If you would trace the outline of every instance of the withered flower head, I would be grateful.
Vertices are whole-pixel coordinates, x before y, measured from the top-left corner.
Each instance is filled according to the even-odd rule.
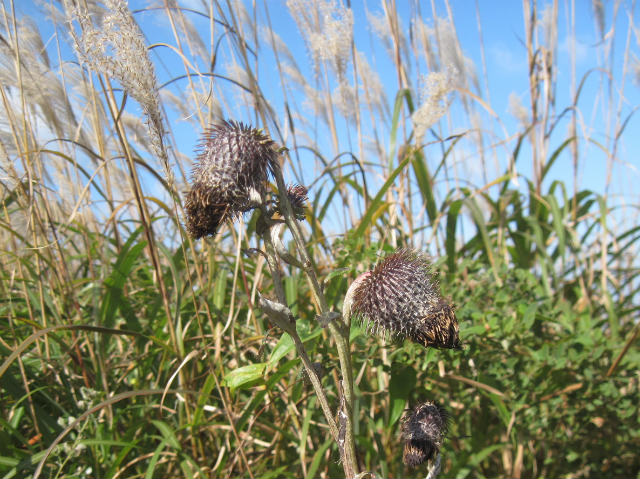
[[[228,218],[232,218],[254,207],[266,190],[269,175],[278,165],[278,148],[274,141],[261,131],[235,121],[224,121],[206,130],[199,146],[199,153],[192,172],[192,187],[185,199],[186,225],[188,233],[196,239],[209,235],[215,235],[220,224]]]
[[[308,200],[308,196],[307,195],[308,191],[306,187],[301,185],[292,185],[287,186],[287,196],[291,204],[296,219],[301,220],[305,219],[305,214],[304,209]]]
[[[449,418],[448,414],[444,408],[433,402],[428,401],[418,405],[403,416],[401,428],[402,437],[405,442],[403,453],[403,460],[404,464],[411,467],[415,467],[432,458],[437,454],[442,444],[442,441],[447,432]]]
[[[359,276],[350,287],[345,298],[344,315],[361,319],[376,332],[380,329],[409,339],[425,347],[452,348],[460,348],[458,333],[458,324],[453,306],[441,297],[437,283],[432,274],[430,262],[425,254],[411,250],[399,250],[380,261],[374,269]]]

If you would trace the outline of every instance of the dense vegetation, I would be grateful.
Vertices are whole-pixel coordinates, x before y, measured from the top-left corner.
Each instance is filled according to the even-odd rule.
[[[432,17],[439,26],[438,42],[418,17],[402,18],[391,3],[374,19],[397,72],[396,98],[387,99],[350,34],[350,12],[333,2],[309,2],[307,16],[297,1],[286,2],[310,51],[311,69],[300,68],[271,25],[271,1],[248,13],[243,3],[206,2],[198,9],[167,7],[130,12],[123,1],[110,0],[89,10],[66,1],[49,7],[51,37],[43,38],[34,22],[4,5],[0,23],[0,206],[0,473],[7,478],[38,474],[42,477],[338,477],[343,473],[336,448],[290,339],[257,308],[258,292],[271,297],[274,282],[263,256],[244,252],[261,246],[257,212],[227,223],[216,237],[193,241],[184,231],[183,195],[191,166],[190,145],[180,144],[179,119],[197,131],[230,116],[260,126],[289,150],[284,157],[285,179],[310,186],[304,233],[329,305],[339,311],[350,281],[397,247],[413,247],[432,253],[443,293],[456,304],[463,351],[425,349],[408,341],[378,337],[355,325],[350,334],[356,393],[354,409],[356,446],[363,468],[383,477],[406,476],[399,433],[402,410],[425,398],[440,401],[452,417],[442,451],[443,477],[640,477],[640,352],[637,346],[640,315],[637,200],[582,188],[577,180],[584,166],[580,152],[595,142],[609,160],[617,160],[636,107],[618,108],[630,68],[605,61],[574,80],[571,104],[555,105],[557,28],[563,21],[555,1],[544,8],[526,0],[523,45],[529,68],[529,105],[517,130],[504,137],[457,41],[453,18]],[[286,298],[311,359],[322,364],[330,403],[338,404],[338,360],[330,334],[318,324],[310,286],[298,268],[284,268]],[[611,96],[604,103],[609,127],[596,142],[581,114],[583,86],[595,74],[606,79]],[[600,1],[593,4],[603,51],[612,51],[618,16],[607,17]],[[261,54],[277,65],[281,104],[270,98],[259,74]],[[151,13],[163,19],[165,38],[146,43],[135,22]],[[426,99],[420,99],[407,74],[428,70]],[[469,151],[483,173],[471,177],[460,164]],[[559,162],[571,163],[574,179],[553,176]],[[407,38],[399,25],[410,20],[419,34]],[[334,50],[316,42],[340,34],[342,45],[333,37]],[[163,63],[157,51],[174,58]]]

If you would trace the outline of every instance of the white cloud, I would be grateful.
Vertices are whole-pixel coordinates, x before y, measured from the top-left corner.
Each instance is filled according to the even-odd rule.
[[[576,64],[579,64],[584,61],[588,59],[588,45],[582,42],[577,38],[574,45],[574,43],[569,35],[566,35],[559,45],[559,52],[562,54],[567,54],[570,58],[573,54],[576,60]]]
[[[527,61],[525,49],[519,45],[507,46],[503,44],[493,44],[488,49],[491,60],[490,64],[493,64],[505,72],[512,73],[527,72]]]

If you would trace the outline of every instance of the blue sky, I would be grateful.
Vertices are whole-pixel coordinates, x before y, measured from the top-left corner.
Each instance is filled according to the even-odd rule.
[[[615,45],[609,56],[604,56],[599,32],[589,1],[575,1],[575,45],[571,40],[569,20],[566,11],[572,2],[559,1],[558,57],[556,114],[570,104],[571,54],[575,57],[577,82],[591,69],[612,68],[613,78],[610,86],[607,76],[596,70],[587,77],[578,107],[593,139],[609,149],[607,134],[613,132],[613,124],[607,124],[606,112],[620,110],[619,119],[626,118],[640,102],[640,88],[629,71],[623,78],[624,47],[629,44],[628,68],[640,55],[640,32],[629,28],[629,18],[640,19],[640,6],[631,11],[633,1],[622,1],[614,21],[614,2],[605,2],[605,42]],[[507,138],[522,129],[509,110],[509,98],[514,95],[527,107],[529,101],[527,59],[524,44],[523,5],[518,1],[451,0],[449,4],[462,51],[472,62],[480,82],[480,93],[487,103],[486,91],[488,87],[490,106],[499,118],[499,122],[483,113],[483,123],[487,129]],[[371,29],[366,12],[381,13],[380,2],[352,0],[356,47],[363,52],[384,83],[390,110],[398,87],[395,69],[380,40]],[[640,121],[632,114],[619,146],[608,193],[620,196],[625,203],[640,204],[636,186],[640,178],[638,153],[640,146],[638,135]],[[283,0],[256,1],[258,24],[264,24],[267,4],[274,30],[281,36],[304,71],[311,71],[310,61],[305,44]],[[583,142],[580,154],[580,187],[603,193],[607,182],[607,155],[594,143]],[[263,91],[281,119],[285,116],[283,96],[272,52],[264,43],[259,54],[258,68]],[[174,42],[167,23],[162,14],[146,12],[135,14],[149,42]],[[181,152],[190,156],[198,140],[199,131],[177,113],[169,110],[169,119]],[[157,48],[153,55],[160,83],[184,72],[180,59],[165,48]],[[432,3],[397,0],[397,7],[406,29],[412,13],[419,8],[426,24],[433,23]],[[448,121],[440,123],[444,135],[460,132],[469,127],[459,100],[453,100]],[[25,1],[16,6],[18,11],[35,19],[46,39],[53,31],[35,2]],[[566,154],[560,157],[552,172],[552,179],[562,179],[571,184],[573,172],[570,155]],[[410,81],[415,90],[420,87],[420,75],[428,73],[423,61],[411,73]],[[551,142],[551,151],[566,138],[566,126],[561,124]],[[483,179],[475,177],[474,163],[472,157],[465,162],[474,185],[482,187]],[[245,107],[235,111],[224,111],[225,116],[250,121]],[[514,144],[512,140],[496,152],[502,166]],[[179,5],[203,11],[201,0],[181,0]],[[526,156],[531,152],[526,146],[519,164],[520,171],[528,177]],[[435,0],[436,15],[447,17],[447,3]],[[128,4],[133,11],[148,7],[151,2],[131,0]],[[190,14],[196,26],[206,32],[207,20]],[[484,50],[486,65],[486,84],[483,71],[481,44]],[[303,104],[300,93],[293,92],[291,100]],[[222,44],[221,57],[230,56],[231,50]],[[341,137],[341,149],[347,149],[347,135]],[[542,12],[549,2],[539,1],[538,8]],[[477,17],[483,29],[481,43]],[[254,2],[246,2],[250,11]],[[330,158],[336,152],[326,151]],[[182,88],[178,82],[172,88]],[[348,131],[344,122],[342,132]],[[229,60],[221,58],[221,65]],[[497,175],[491,173],[489,181]]]

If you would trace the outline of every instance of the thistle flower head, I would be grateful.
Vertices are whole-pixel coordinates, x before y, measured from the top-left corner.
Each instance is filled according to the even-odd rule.
[[[292,185],[287,186],[287,197],[292,207],[296,219],[301,220],[305,219],[305,214],[304,209],[308,200],[308,196],[307,195],[308,191],[306,187],[301,185]]]
[[[447,432],[449,418],[448,414],[444,408],[433,402],[429,401],[417,405],[403,416],[401,428],[402,437],[405,442],[403,453],[403,461],[407,466],[414,467],[434,457],[438,452],[442,444],[442,441]]]
[[[266,190],[269,173],[278,167],[277,159],[279,154],[277,145],[263,131],[232,121],[224,121],[206,131],[201,142],[197,161],[192,172],[192,187],[185,200],[186,224],[188,233],[196,239],[208,235],[215,235],[220,224],[228,218],[232,218],[256,206]]]
[[[360,275],[348,290],[343,308],[343,316],[348,317],[354,316],[362,320],[376,331],[381,330],[406,337],[425,347],[460,348],[457,322],[454,307],[441,297],[437,284],[433,276],[427,255],[411,250],[399,250],[380,261],[373,270]]]

